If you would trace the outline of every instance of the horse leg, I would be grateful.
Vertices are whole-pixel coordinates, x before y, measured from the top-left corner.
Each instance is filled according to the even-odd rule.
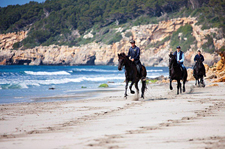
[[[185,86],[186,81],[184,79],[183,82],[183,92],[185,92],[186,91]]]
[[[205,87],[204,80],[203,81],[203,77],[202,75],[201,80],[202,87]]]
[[[136,89],[138,95],[139,93],[138,82],[135,83],[135,87]]]
[[[170,79],[170,90],[173,90],[172,83],[172,79]]]
[[[140,99],[139,98],[139,93],[138,82],[139,81],[135,82],[135,86],[137,93],[137,99],[136,100]]]
[[[124,97],[125,97],[129,96],[127,94],[128,82],[130,81],[126,80],[125,90],[125,94]]]
[[[142,90],[141,98],[145,99],[144,98],[144,94],[146,86],[146,80],[144,79],[142,79],[142,85],[141,92]]]
[[[200,85],[199,85],[201,88],[202,84],[202,78],[200,77],[199,79]]]
[[[198,87],[200,87],[200,82],[198,77]]]
[[[134,81],[132,81],[129,88],[130,88],[130,90],[131,94],[135,94],[135,91],[132,90],[132,87],[134,83]]]
[[[203,79],[202,77],[203,87],[205,87],[204,77]]]
[[[180,80],[177,80],[177,94],[179,94],[180,82]]]
[[[180,93],[182,93],[182,89],[181,85],[182,87],[181,81],[179,86],[180,88]]]

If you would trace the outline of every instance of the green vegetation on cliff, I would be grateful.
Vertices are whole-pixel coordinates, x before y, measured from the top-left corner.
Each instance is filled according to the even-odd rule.
[[[98,42],[100,41],[109,44],[116,42],[122,38],[120,34],[110,29],[114,27],[125,24],[128,28],[131,26],[152,23],[156,23],[159,21],[177,17],[190,16],[198,17],[199,23],[203,24],[203,28],[216,27],[221,27],[225,29],[225,0],[148,0],[70,0],[47,0],[43,3],[31,2],[22,6],[18,5],[0,8],[0,33],[4,33],[30,29],[28,37],[21,42],[14,45],[15,49],[21,46],[25,48],[33,47],[39,45],[48,45],[52,44],[65,45],[76,45],[85,44],[93,41],[94,40]],[[84,39],[82,38],[84,34],[89,32],[92,27],[94,29],[93,33],[94,37],[93,39]],[[189,40],[185,42],[189,46],[192,39]],[[78,30],[80,34],[80,38],[77,32]],[[130,36],[129,32],[126,36]],[[172,44],[173,47],[176,43]]]
[[[195,37],[192,36],[192,30],[193,30],[191,26],[192,25],[187,25],[180,27],[177,31],[172,34],[170,45],[173,50],[176,50],[176,46],[179,45],[181,45],[182,49],[182,51],[186,51],[191,48],[190,47],[191,45],[195,45],[196,43]]]

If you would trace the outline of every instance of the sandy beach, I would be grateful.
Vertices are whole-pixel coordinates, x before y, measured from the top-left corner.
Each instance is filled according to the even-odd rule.
[[[98,97],[90,99],[50,102],[27,103],[5,104],[0,105],[0,148],[8,149],[53,148],[70,148],[74,149],[87,148],[147,148],[180,148],[225,148],[225,83],[217,83],[219,86],[207,86],[203,88],[194,87],[192,80],[186,84],[187,92],[180,95],[176,95],[176,83],[173,84],[174,90],[170,92],[168,84],[149,84],[146,93],[146,98],[135,102],[136,95],[129,95],[127,99],[123,98],[124,92],[124,87],[120,85],[116,91],[110,91],[103,93]]]

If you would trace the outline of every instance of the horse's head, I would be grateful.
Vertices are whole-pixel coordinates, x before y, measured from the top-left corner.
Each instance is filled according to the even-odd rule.
[[[177,63],[176,57],[172,54],[172,51],[169,55],[169,65],[170,69],[171,67],[174,63]]]
[[[125,64],[125,63],[128,59],[128,58],[125,53],[121,53],[119,54],[118,55],[118,70],[120,70],[121,71],[123,67]]]

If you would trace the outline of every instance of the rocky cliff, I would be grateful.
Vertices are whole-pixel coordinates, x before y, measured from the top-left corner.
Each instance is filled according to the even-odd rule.
[[[193,30],[192,34],[195,38],[197,47],[192,45],[190,49],[185,49],[185,65],[189,66],[193,65],[193,59],[197,49],[201,49],[205,57],[205,61],[208,65],[212,65],[220,59],[216,54],[210,54],[203,51],[205,50],[201,48],[203,44],[207,42],[207,35],[215,34],[219,34],[220,29],[214,28],[202,30],[200,26],[195,24],[197,23],[196,18],[192,18],[179,18],[166,21],[159,22],[159,24],[154,24],[135,26],[123,32],[123,29],[114,29],[118,32],[120,32],[123,38],[118,42],[108,45],[101,43],[91,43],[77,47],[60,46],[56,45],[44,46],[39,46],[32,49],[20,50],[12,50],[12,45],[16,42],[20,41],[26,37],[27,32],[13,33],[8,34],[4,35],[0,35],[1,50],[0,53],[0,62],[3,64],[16,64],[39,65],[117,65],[117,53],[123,52],[127,53],[130,46],[129,41],[132,37],[136,42],[138,47],[139,46],[141,50],[141,61],[147,66],[168,66],[168,55],[171,50],[170,43],[170,39],[166,40],[169,37],[182,26],[188,24],[192,26]],[[215,49],[219,49],[225,45],[225,38],[219,39],[213,38],[213,42]],[[129,32],[133,33],[129,38],[124,35]],[[160,42],[162,42],[156,46],[150,46]],[[83,36],[86,38],[92,38],[92,36]],[[182,37],[182,40],[187,40],[186,37]],[[176,38],[181,38],[181,34]]]
[[[16,32],[5,34],[0,34],[0,48],[1,50],[8,49],[13,49],[13,44],[17,42],[19,42],[26,38],[27,36],[28,31],[23,31],[16,33]]]
[[[225,82],[225,52],[219,52],[219,54],[220,60],[212,66],[210,68],[206,63],[205,65],[206,73],[206,77],[205,79],[207,80],[215,83],[216,82]],[[195,78],[193,76],[193,69],[190,68],[186,71],[188,71],[188,76],[187,80],[189,81],[191,80],[195,80]]]

